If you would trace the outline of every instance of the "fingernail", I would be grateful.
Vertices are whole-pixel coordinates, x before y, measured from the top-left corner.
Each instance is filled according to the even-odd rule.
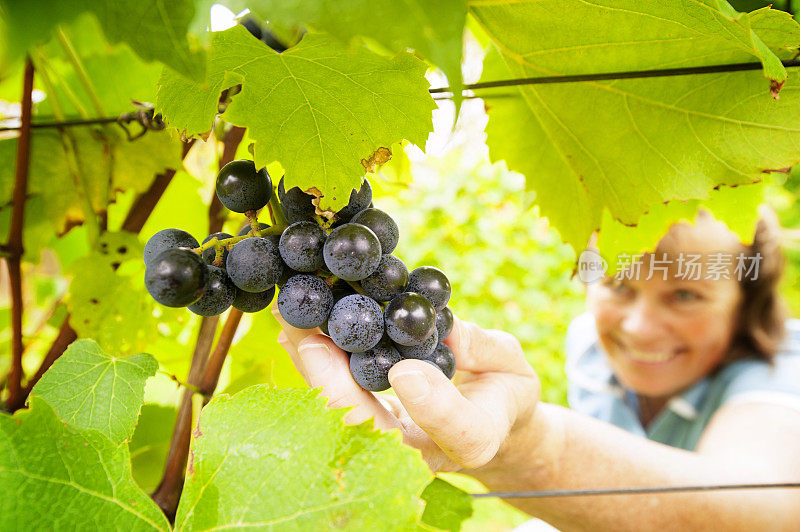
[[[407,400],[413,403],[421,402],[429,393],[431,389],[430,383],[426,375],[419,371],[409,371],[411,372],[400,373],[395,375],[391,383],[393,388],[399,391],[402,396]]]
[[[323,344],[304,344],[299,347],[298,351],[307,376],[310,379],[322,375],[331,365],[332,360],[329,348]]]

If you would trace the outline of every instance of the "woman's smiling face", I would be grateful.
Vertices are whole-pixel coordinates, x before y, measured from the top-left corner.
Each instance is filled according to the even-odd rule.
[[[734,273],[735,257],[743,248],[736,237],[722,224],[711,219],[700,219],[695,226],[679,223],[661,242],[654,256],[661,260],[665,252],[669,267],[666,275],[655,269],[651,278],[646,280],[652,255],[643,257],[640,276],[627,279],[606,278],[589,289],[589,306],[595,318],[600,342],[617,377],[624,385],[638,394],[653,397],[669,397],[677,394],[708,375],[724,357],[736,332],[741,298],[740,282]],[[684,257],[701,254],[701,280],[683,280],[677,266],[680,255]],[[705,279],[711,259],[708,254],[721,253],[734,257],[733,263],[719,279]]]

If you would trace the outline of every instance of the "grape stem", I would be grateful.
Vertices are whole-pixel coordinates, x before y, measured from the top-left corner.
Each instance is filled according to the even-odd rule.
[[[279,202],[277,191],[277,187],[275,187],[269,201],[268,205],[270,213],[274,221],[273,226],[282,226],[286,227],[290,225],[284,214]]]
[[[357,293],[362,295],[366,295],[365,292],[358,282],[350,281],[346,281],[348,285],[350,285]]]
[[[332,287],[340,278],[332,274],[328,275],[324,275],[323,273],[319,272],[318,271],[317,276],[321,277],[328,286],[328,287]]]
[[[215,390],[226,358],[242,316],[243,312],[234,308],[230,312],[225,322],[215,347],[209,358],[202,376],[199,383],[198,392],[202,394],[204,398],[204,404],[210,400]]]
[[[223,266],[224,247],[219,247],[215,249],[215,257],[213,263],[214,266],[221,267]]]
[[[253,230],[243,235],[220,240],[215,237],[196,248],[191,249],[196,253],[200,254],[207,249],[213,248],[218,251],[226,246],[229,249],[236,244],[241,241],[252,236]],[[254,234],[261,237],[279,235],[286,229],[286,226],[277,226],[273,227],[268,227],[262,230],[256,230]]]
[[[196,394],[200,393],[198,387],[188,382],[184,382],[179,379],[175,374],[159,369],[158,373],[165,375],[180,386],[189,390]]]
[[[249,210],[244,213],[250,223],[251,228],[251,232],[254,234],[259,231],[259,224],[256,210]]]

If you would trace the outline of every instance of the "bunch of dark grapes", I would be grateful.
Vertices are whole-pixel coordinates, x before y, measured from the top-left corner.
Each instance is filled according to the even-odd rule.
[[[455,371],[455,357],[444,341],[453,327],[453,315],[448,305],[452,289],[444,272],[426,265],[409,272],[402,260],[391,254],[400,239],[397,225],[387,213],[372,207],[372,189],[366,178],[359,190],[352,190],[348,204],[329,221],[318,215],[312,197],[295,187],[286,192],[282,178],[275,193],[266,168],[257,171],[252,161],[236,160],[223,167],[217,177],[216,192],[222,204],[232,211],[246,214],[248,222],[236,236],[215,232],[199,244],[190,234],[178,229],[165,229],[155,234],[144,247],[146,288],[156,301],[170,307],[186,306],[194,313],[204,316],[219,315],[231,306],[243,312],[259,312],[271,304],[278,286],[277,306],[283,319],[295,328],[310,329],[318,327],[350,356],[350,371],[355,381],[367,391],[381,391],[389,388],[388,371],[399,359],[421,359],[438,367],[450,379]],[[257,212],[269,203],[274,227],[258,221]]]

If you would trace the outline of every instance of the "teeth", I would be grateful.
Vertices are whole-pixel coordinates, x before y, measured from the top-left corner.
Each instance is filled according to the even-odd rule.
[[[635,360],[646,362],[663,362],[668,360],[676,356],[674,353],[655,353],[649,352],[647,353],[631,349],[628,350],[628,355]]]

